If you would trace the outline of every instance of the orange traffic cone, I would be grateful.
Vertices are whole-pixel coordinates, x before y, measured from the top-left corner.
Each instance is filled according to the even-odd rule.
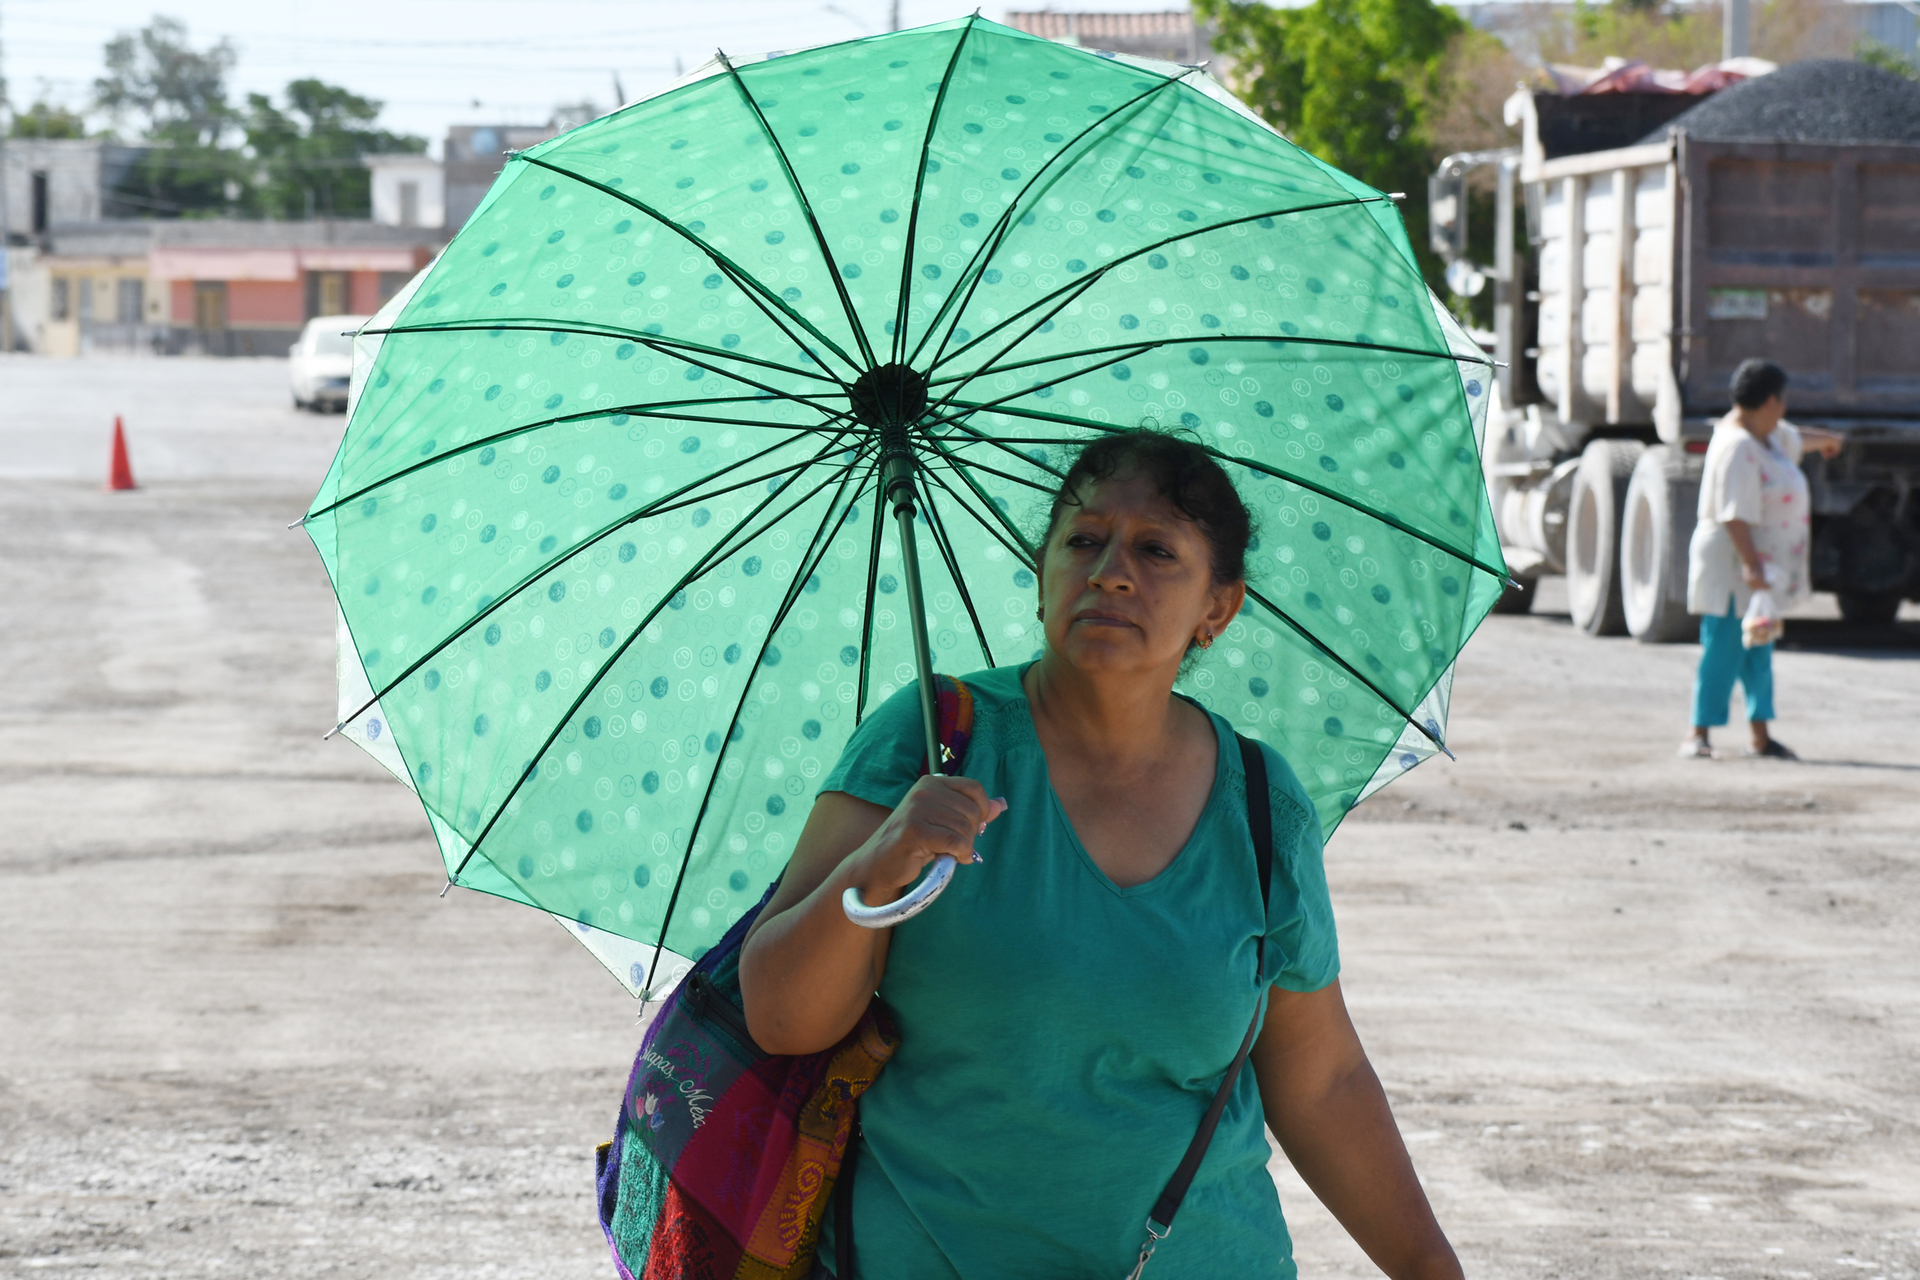
[[[111,460],[107,489],[111,491],[132,490],[137,487],[131,473],[121,417],[116,415]]]

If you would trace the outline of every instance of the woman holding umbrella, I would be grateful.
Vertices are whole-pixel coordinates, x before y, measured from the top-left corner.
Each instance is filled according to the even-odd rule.
[[[1263,1120],[1313,1189],[1389,1276],[1459,1276],[1461,1268],[1431,1212],[1340,994],[1334,926],[1321,864],[1321,824],[1291,768],[1265,747],[1275,860],[1264,921],[1248,858],[1247,780],[1227,722],[1171,692],[1189,654],[1210,646],[1242,608],[1251,519],[1229,478],[1199,445],[1144,430],[1107,437],[1081,452],[1052,502],[1037,591],[1047,645],[1036,662],[966,676],[978,715],[962,777],[925,777],[918,695],[905,689],[865,721],[825,781],[779,890],[744,947],[740,976],[753,1038],[770,1053],[808,1054],[838,1042],[879,992],[901,1027],[902,1049],[864,1099],[852,1218],[862,1276],[1120,1275],[1140,1239],[1136,1209],[1174,1160],[1232,1058],[1250,997],[1267,1001],[1252,1050],[1189,1194],[1181,1232],[1160,1243],[1156,1275],[1292,1276],[1291,1247],[1267,1165]],[[849,887],[871,903],[898,897],[941,854],[967,865],[938,905],[899,931],[858,928],[841,910]],[[1265,935],[1265,973],[1255,974],[1259,937]]]
[[[1391,198],[1297,150],[1197,68],[1111,58],[971,19],[759,60],[721,56],[660,95],[519,153],[445,253],[362,331],[350,426],[303,524],[335,586],[341,679],[337,733],[367,750],[420,796],[451,883],[551,914],[643,999],[660,997],[741,958],[751,1035],[780,1055],[832,1045],[880,992],[905,1044],[864,1100],[852,1218],[868,1275],[1119,1275],[1141,1250],[1140,1206],[1172,1168],[1188,1205],[1153,1274],[1291,1275],[1261,1120],[1369,1252],[1393,1275],[1457,1275],[1343,1008],[1319,848],[1342,814],[1444,747],[1454,659],[1508,581],[1478,459],[1492,363],[1429,294]],[[939,748],[928,689],[940,668],[970,676],[976,717],[961,776],[915,781]],[[655,1145],[623,1115],[635,1169],[666,1177],[695,1122]],[[1044,547],[1019,526],[1025,504],[1052,499]],[[1249,583],[1250,507],[1270,534]],[[951,890],[906,928],[861,929],[920,906]],[[660,1219],[638,1212],[627,1241],[647,1249]],[[1180,441],[1123,428],[1143,420],[1179,424]]]

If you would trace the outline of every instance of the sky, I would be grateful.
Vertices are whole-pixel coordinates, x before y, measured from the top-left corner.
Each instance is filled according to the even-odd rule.
[[[196,49],[230,37],[240,54],[229,84],[233,100],[244,103],[246,92],[278,93],[288,81],[310,75],[382,101],[384,127],[429,138],[436,154],[448,125],[458,123],[544,123],[558,103],[591,100],[603,110],[612,108],[616,74],[629,101],[647,94],[709,58],[717,47],[737,55],[800,47],[886,30],[890,0],[675,0],[196,0],[0,0],[0,64],[16,111],[40,99],[71,108],[85,108],[103,67],[101,47],[117,33],[141,28],[156,12],[184,20]],[[899,0],[903,27],[963,16],[979,0]],[[1182,7],[1178,0],[1101,0],[1053,7],[1109,11],[1151,11]],[[1048,8],[1042,0],[987,0],[982,16],[1001,20],[1006,10]]]

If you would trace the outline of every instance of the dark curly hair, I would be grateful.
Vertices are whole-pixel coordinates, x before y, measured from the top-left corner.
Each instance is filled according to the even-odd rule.
[[[1199,527],[1210,547],[1212,579],[1217,586],[1244,580],[1246,553],[1256,534],[1251,515],[1224,469],[1195,439],[1154,428],[1138,428],[1106,435],[1084,446],[1073,461],[1051,503],[1043,544],[1051,538],[1065,507],[1079,505],[1082,488],[1117,477],[1146,477],[1153,481],[1159,494]]]

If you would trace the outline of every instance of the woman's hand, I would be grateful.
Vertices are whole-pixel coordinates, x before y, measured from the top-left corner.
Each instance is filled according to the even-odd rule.
[[[864,929],[848,920],[840,901],[846,888],[857,887],[869,906],[895,900],[933,859],[948,853],[964,864],[978,860],[971,847],[978,834],[1007,807],[1005,800],[989,800],[977,781],[942,776],[921,778],[893,811],[842,792],[827,792],[818,797],[775,894],[744,941],[739,970],[746,1019],[755,1042],[769,1053],[805,1054],[831,1047],[856,1024],[882,981],[892,929]]]
[[[1832,458],[1839,453],[1844,443],[1844,436],[1839,433],[1815,427],[1799,427],[1803,449],[1818,453],[1827,458]]]
[[[979,783],[970,778],[929,775],[920,779],[856,854],[848,873],[870,906],[892,900],[916,881],[926,866],[940,856],[952,856],[963,865],[981,861],[973,850],[974,840],[1008,807],[1005,799],[989,799]]]
[[[1742,577],[1747,586],[1756,590],[1768,589],[1769,585],[1765,575],[1763,566],[1754,562],[1742,562]]]

